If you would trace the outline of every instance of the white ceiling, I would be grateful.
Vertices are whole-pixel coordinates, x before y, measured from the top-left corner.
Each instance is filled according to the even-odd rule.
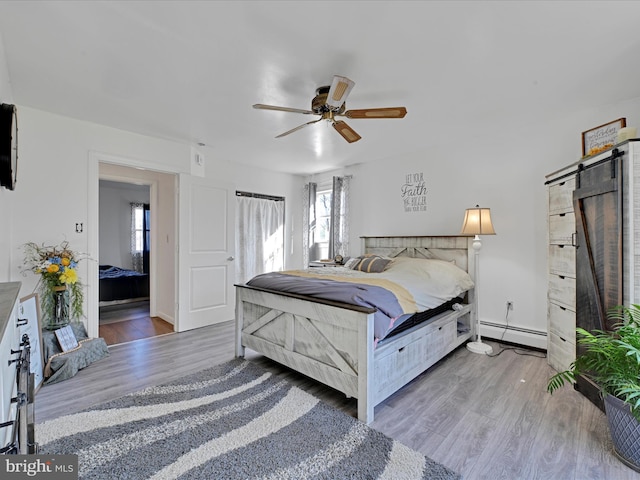
[[[480,124],[524,124],[640,96],[640,2],[588,1],[551,2],[375,1],[267,1],[47,2],[0,1],[0,31],[5,50],[14,103],[143,134],[192,144],[205,143],[216,157],[285,172],[307,174],[421,150],[452,139]],[[408,113],[404,119],[346,120],[363,138],[350,145],[324,121],[277,140],[274,136],[316,117],[291,113],[254,110],[252,104],[261,103],[307,109],[318,86],[329,84],[334,74],[343,74],[357,82],[347,101],[347,108],[406,106]]]

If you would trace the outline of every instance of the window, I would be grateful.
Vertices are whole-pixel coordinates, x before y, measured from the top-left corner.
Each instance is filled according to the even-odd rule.
[[[303,260],[305,264],[313,260],[332,258],[336,255],[348,256],[349,222],[348,208],[350,193],[350,176],[333,177],[332,185],[326,185],[318,189],[316,183],[312,182],[305,185],[304,195],[303,222],[306,228],[303,233]]]
[[[131,245],[132,269],[142,273],[149,273],[149,268],[150,231],[150,208],[148,204],[136,203],[131,203]]]
[[[316,191],[315,202],[315,223],[312,223],[310,230],[310,259],[314,260],[330,258],[331,222],[331,217],[332,189]]]
[[[142,253],[144,247],[144,243],[143,239],[145,235],[144,226],[144,212],[143,205],[136,205],[133,210],[133,215],[132,234],[134,239],[133,252],[138,253]]]
[[[324,243],[328,244],[330,240],[331,208],[332,190],[325,190],[327,191],[317,192],[316,197],[316,222],[315,243]]]

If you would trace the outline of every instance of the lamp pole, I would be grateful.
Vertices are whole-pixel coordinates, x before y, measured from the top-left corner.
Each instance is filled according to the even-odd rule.
[[[475,285],[475,291],[474,298],[476,321],[476,332],[477,340],[473,342],[469,342],[465,345],[470,352],[481,354],[490,354],[494,351],[491,346],[482,342],[481,338],[480,327],[479,304],[478,300],[479,292],[479,255],[482,244],[479,235],[475,234],[472,246],[474,250]]]

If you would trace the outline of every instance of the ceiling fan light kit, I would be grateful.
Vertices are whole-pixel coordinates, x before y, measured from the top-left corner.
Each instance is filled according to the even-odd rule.
[[[346,77],[335,75],[328,94],[327,101],[327,105],[334,110],[342,108],[345,101],[355,84],[355,83]]]
[[[311,110],[307,110],[261,104],[254,104],[253,108],[260,109],[282,111],[295,113],[320,115],[319,119],[305,123],[275,137],[281,138],[305,127],[323,120],[330,122],[334,128],[347,142],[352,143],[360,140],[361,136],[342,120],[335,120],[336,115],[354,119],[389,118],[404,118],[407,112],[406,107],[391,107],[351,110],[346,111],[345,100],[355,85],[353,81],[343,76],[335,75],[331,85],[319,87],[316,91],[316,95],[311,101]]]

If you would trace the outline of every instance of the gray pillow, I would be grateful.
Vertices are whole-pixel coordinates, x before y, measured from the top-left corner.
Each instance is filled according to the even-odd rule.
[[[360,260],[352,269],[361,271],[369,273],[381,273],[392,260],[376,255],[368,256],[360,257]]]

